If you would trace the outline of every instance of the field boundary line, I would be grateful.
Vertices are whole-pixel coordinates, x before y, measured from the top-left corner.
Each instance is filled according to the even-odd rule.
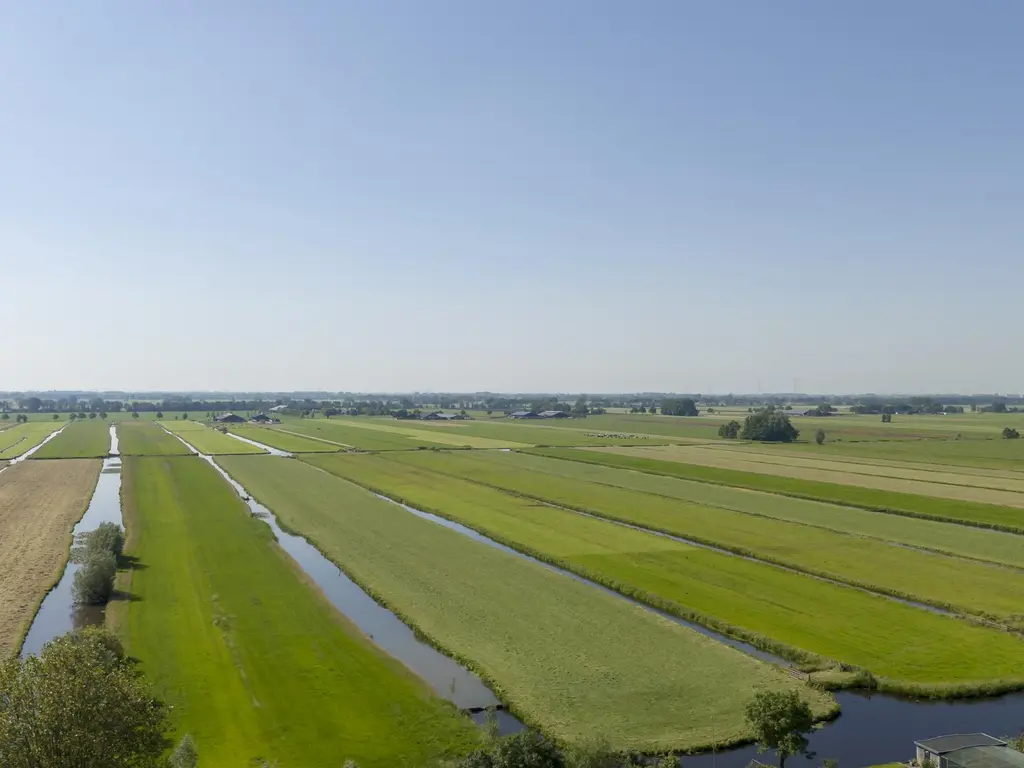
[[[654,535],[666,536],[674,540],[688,540],[694,545],[713,548],[728,556],[738,556],[766,565],[835,584],[836,586],[855,589],[885,598],[918,603],[922,606],[919,610],[927,610],[928,606],[944,610],[952,617],[1015,634],[1024,636],[1024,629],[1017,629],[997,622],[1005,617],[978,611],[972,611],[953,604],[935,600],[924,599],[919,596],[869,584],[852,579],[837,576],[761,555],[751,550],[688,534],[681,534],[664,528],[642,524],[616,516],[579,506],[556,503],[539,495],[508,489],[479,480],[432,468],[416,466],[426,471],[483,486],[510,496],[536,501],[551,507],[599,519],[613,524],[625,526]],[[836,531],[836,535],[855,536]],[[882,542],[892,546],[899,545]]]
[[[272,427],[273,430],[287,434],[312,440],[322,442],[347,448],[359,448],[356,446],[352,445],[317,437],[307,435],[289,430]]]
[[[549,449],[514,449],[519,452],[601,466],[632,470],[648,474],[670,477],[724,487],[738,488],[785,497],[795,498],[831,504],[837,504],[834,500],[811,494],[796,491],[766,490],[742,481],[733,483],[707,478],[687,477],[674,473],[653,468],[639,468],[615,464],[577,456],[566,456],[541,452]],[[1024,527],[1016,527],[997,523],[959,518],[850,501],[845,501],[838,506],[846,506],[881,513],[948,523],[970,527],[993,530],[1016,535],[1024,535]],[[840,488],[846,487],[825,481],[800,481],[804,482],[815,482]],[[1015,508],[976,502],[984,506],[993,506],[1000,509],[1015,510]],[[737,472],[743,474],[762,474],[760,473],[745,473],[741,470],[722,470],[718,468],[710,468],[730,472]],[[706,468],[701,465],[693,465],[680,462],[663,462],[667,463],[677,463],[681,466],[695,466]],[[930,498],[909,494],[904,495],[925,499]],[[763,475],[767,477],[776,477],[771,475]]]

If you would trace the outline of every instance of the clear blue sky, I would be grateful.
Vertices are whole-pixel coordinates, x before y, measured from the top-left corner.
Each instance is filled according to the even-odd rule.
[[[921,0],[847,2],[593,1],[135,2],[15,2],[0,10],[0,388],[675,391],[789,391],[796,377],[803,391],[1019,391],[1024,389],[1021,306],[1024,287],[1024,3]]]

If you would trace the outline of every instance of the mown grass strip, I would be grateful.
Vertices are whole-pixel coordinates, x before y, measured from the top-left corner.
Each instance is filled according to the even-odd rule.
[[[187,421],[162,421],[158,424],[172,433],[180,436],[202,453],[210,455],[229,454],[257,454],[266,453],[263,449],[226,435],[217,430],[195,422]],[[174,440],[180,445],[180,441]]]
[[[394,456],[395,461],[421,466],[532,498],[711,545],[815,575],[965,613],[997,619],[1008,625],[1024,624],[1024,572],[910,549],[891,543],[775,519],[684,502],[660,496],[519,467],[511,454],[485,455],[431,453]]]
[[[718,507],[916,547],[944,554],[1024,569],[1024,543],[1016,534],[900,515],[889,514],[853,507],[695,481],[627,469],[515,452],[507,453],[478,452],[471,455],[473,459],[551,476],[628,489],[707,506]]]
[[[306,438],[271,428],[251,425],[233,425],[227,425],[230,432],[280,450],[293,453],[316,452],[334,452],[343,450],[342,446],[333,445],[320,441]]]
[[[394,660],[386,656],[335,610],[274,541],[269,527],[253,518],[230,486],[202,458],[126,458],[122,493],[129,536],[127,551],[138,566],[122,576],[119,586],[134,598],[111,606],[111,621],[163,697],[173,705],[177,729],[196,738],[203,765],[251,767],[258,758],[287,765],[336,765],[350,757],[365,766],[422,765],[472,748],[478,739],[474,726],[451,707],[433,697],[425,685]]]
[[[123,456],[162,456],[187,455],[191,452],[181,441],[170,435],[153,421],[122,421],[116,425],[119,453]]]
[[[646,610],[516,556],[492,548],[409,513],[355,485],[300,461],[268,457],[221,457],[217,461],[251,493],[276,512],[282,523],[306,536],[355,580],[435,643],[466,663],[491,683],[518,715],[561,739],[572,741],[605,736],[619,749],[685,749],[739,741],[751,736],[743,720],[743,705],[756,690],[792,688],[801,685],[778,670]],[[827,698],[803,688],[823,716],[832,706]]]
[[[469,525],[507,545],[532,554],[676,614],[802,661],[838,660],[872,671],[889,690],[932,696],[978,695],[1024,687],[1020,665],[1024,658],[1024,642],[1013,635],[919,609],[857,590],[656,536],[524,499],[480,484],[409,465],[395,454],[381,456],[304,457],[307,461],[368,488]]]
[[[61,422],[54,422],[28,422],[23,424],[12,426],[0,432],[0,459],[14,459],[36,446],[52,433],[65,424]]]
[[[588,463],[619,467],[702,482],[774,493],[800,498],[858,507],[874,511],[955,523],[1024,534],[1024,511],[1008,507],[945,499],[820,482],[794,479],[773,475],[716,468],[624,455],[603,451],[583,449],[549,449],[531,448],[522,450],[527,453]]]
[[[32,455],[31,459],[85,458],[104,457],[108,455],[111,443],[109,429],[110,425],[104,419],[96,418],[85,420],[79,420],[66,426],[62,432]]]

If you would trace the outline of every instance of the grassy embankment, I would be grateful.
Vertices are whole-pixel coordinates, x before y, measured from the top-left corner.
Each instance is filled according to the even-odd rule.
[[[514,452],[497,454],[474,453],[472,458],[539,474],[628,489],[707,506],[716,507],[907,545],[976,560],[1024,568],[1024,541],[1015,534],[868,510],[750,490],[607,466]]]
[[[149,421],[122,421],[116,425],[119,453],[123,456],[177,456],[190,454],[188,448],[153,422]]]
[[[54,431],[61,427],[64,423],[57,423],[52,422],[29,422],[24,424],[12,426],[0,432],[0,459],[6,460],[16,458],[40,443]]]
[[[406,454],[404,455],[307,457],[303,460],[390,496],[470,525],[510,546],[531,553],[669,611],[804,661],[838,660],[872,671],[886,688],[930,695],[965,695],[1024,687],[1020,666],[1024,659],[1024,642],[1014,635],[981,627],[860,591],[617,525],[537,503],[489,487],[409,465]]]
[[[0,474],[0,583],[0,663],[20,648],[40,604],[60,578],[66,565],[72,540],[72,529],[85,512],[99,477],[101,462],[94,460],[59,460],[44,462],[23,462]]]
[[[1024,533],[1024,512],[1018,509],[989,504],[937,498],[830,483],[795,479],[767,474],[695,465],[589,449],[535,449],[523,449],[528,453],[589,463],[630,469],[708,483],[773,493],[889,513],[1015,532]]]
[[[32,455],[31,459],[83,458],[106,457],[109,453],[111,440],[109,430],[110,424],[99,418],[83,420],[68,424],[61,433]]]
[[[543,466],[518,467],[519,457],[507,454],[428,453],[394,455],[393,459],[492,486],[516,494],[689,539],[799,570],[877,591],[1024,627],[1024,572],[903,547],[893,543],[837,532],[817,527],[686,502],[658,495],[543,472]]]
[[[159,424],[171,432],[180,436],[202,453],[211,455],[228,454],[259,454],[266,452],[262,449],[224,434],[215,429],[193,421],[160,421]],[[180,441],[174,440],[180,445]]]
[[[379,650],[335,610],[275,542],[268,526],[253,517],[231,487],[201,458],[126,458],[122,494],[128,537],[127,551],[139,566],[119,576],[119,588],[133,594],[134,600],[112,604],[109,619],[160,693],[173,707],[177,731],[194,735],[203,765],[250,766],[257,757],[287,765],[335,765],[350,757],[363,766],[421,764],[472,748],[478,737],[471,722],[432,696],[424,684]]]
[[[227,426],[230,432],[265,445],[284,451],[295,453],[312,452],[334,452],[343,450],[342,446],[329,444],[322,441],[287,433],[273,428],[244,424],[229,424]]]
[[[822,716],[832,708],[829,700],[792,680],[786,674],[646,610],[515,556],[489,547],[439,525],[421,519],[355,485],[299,461],[268,457],[226,457],[217,459],[247,490],[275,511],[282,523],[308,537],[349,575],[433,641],[489,679],[518,715],[558,738],[572,741],[607,736],[617,749],[689,749],[744,740],[750,736],[743,718],[743,706],[756,690],[800,688]]]

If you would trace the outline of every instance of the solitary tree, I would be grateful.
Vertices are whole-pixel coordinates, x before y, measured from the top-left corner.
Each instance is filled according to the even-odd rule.
[[[1005,427],[1002,432],[1002,437],[1005,439],[1018,439],[1020,435],[1017,429],[1009,427]]]
[[[807,734],[813,729],[813,716],[809,704],[794,690],[787,691],[769,691],[756,694],[753,700],[748,703],[746,710],[746,720],[754,732],[760,752],[773,751],[778,755],[780,768],[784,768],[785,761],[789,756],[800,755],[809,756]]]
[[[138,419],[139,417],[139,415],[137,411],[132,411],[132,418],[134,419]]]
[[[73,413],[69,414],[68,419],[71,421],[75,421],[77,418],[77,414]]]
[[[163,419],[164,417],[164,415],[162,411],[157,411],[156,416],[157,419]]]
[[[117,639],[101,630],[91,629],[57,638],[45,646],[39,656],[16,657],[0,665],[0,764],[7,768],[38,768],[75,765],[84,768],[156,768],[167,745],[165,735],[166,707],[152,695],[135,662],[126,657]]]
[[[791,442],[797,439],[799,432],[791,423],[788,415],[769,406],[767,409],[753,413],[745,419],[744,425],[740,436],[745,440],[750,440],[768,442]]]
[[[55,413],[54,413],[52,417],[53,420],[58,420],[59,418],[59,414]]]
[[[815,442],[820,446],[825,442],[826,436],[824,430],[819,428],[815,434]]]

